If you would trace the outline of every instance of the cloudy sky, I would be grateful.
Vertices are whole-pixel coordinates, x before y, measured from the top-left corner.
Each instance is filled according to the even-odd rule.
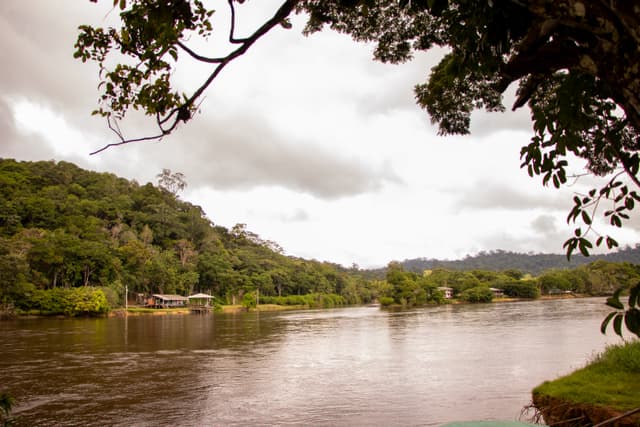
[[[202,207],[214,223],[228,227],[240,222],[264,238],[279,242],[287,254],[365,267],[382,266],[392,260],[420,257],[454,259],[485,250],[562,253],[562,243],[573,233],[565,221],[573,193],[593,184],[584,180],[565,190],[546,188],[519,168],[519,150],[532,136],[528,109],[498,114],[475,113],[470,137],[439,137],[426,114],[414,104],[412,87],[424,80],[443,52],[432,51],[402,65],[385,65],[371,61],[372,47],[327,30],[309,37],[300,35],[305,17],[295,17],[293,30],[277,29],[259,41],[250,52],[227,67],[207,93],[198,117],[163,141],[132,144],[89,156],[90,152],[116,140],[102,119],[90,116],[98,98],[96,66],[72,59],[78,24],[109,25],[118,17],[109,0],[68,2],[45,0],[2,0],[0,8],[0,157],[24,160],[67,160],[90,170],[107,171],[141,183],[156,182],[155,176],[165,167],[185,174],[189,186],[180,197]],[[276,8],[278,1],[245,2],[240,13],[247,30]],[[185,63],[179,68],[177,84],[186,89],[198,87],[208,70]],[[142,136],[152,123],[135,118],[122,126],[128,136]],[[637,223],[614,235],[622,245],[638,243]],[[221,11],[219,25],[224,26],[224,1],[213,2]]]

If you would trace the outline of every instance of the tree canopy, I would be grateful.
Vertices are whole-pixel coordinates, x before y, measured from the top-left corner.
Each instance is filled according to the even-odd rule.
[[[361,277],[358,271],[346,269],[335,264],[286,256],[276,243],[263,239],[240,223],[229,230],[210,221],[200,207],[181,201],[160,182],[158,187],[125,180],[112,174],[87,171],[67,162],[20,162],[10,159],[0,159],[0,304],[7,302],[22,310],[36,309],[66,313],[99,312],[123,303],[126,285],[130,294],[177,293],[185,295],[198,292],[212,293],[222,302],[231,302],[244,294],[258,290],[261,297],[304,296],[310,294],[337,294],[340,302],[353,304],[371,301],[375,296],[368,280]],[[100,295],[89,292],[90,287],[102,291]],[[163,170],[162,175],[175,175]]]
[[[102,91],[99,108],[94,113],[104,116],[120,140],[115,145],[145,139],[158,139],[174,131],[178,125],[191,119],[204,93],[221,71],[275,27],[291,27],[288,18],[294,12],[308,15],[307,35],[326,27],[351,35],[355,40],[375,43],[374,59],[394,63],[409,61],[417,52],[443,46],[448,52],[429,74],[428,80],[415,86],[416,101],[430,116],[441,134],[468,134],[473,110],[504,111],[503,94],[514,83],[518,88],[513,110],[529,105],[533,126],[533,137],[521,151],[522,166],[532,176],[542,176],[542,182],[559,188],[584,173],[605,178],[602,185],[576,197],[566,221],[579,223],[572,237],[565,242],[568,256],[576,250],[587,255],[594,244],[617,247],[617,240],[594,229],[594,217],[601,212],[612,226],[621,227],[640,198],[637,191],[640,160],[638,155],[640,123],[640,68],[638,61],[640,34],[640,7],[633,2],[607,1],[551,0],[284,0],[273,15],[246,37],[236,35],[236,7],[252,7],[243,0],[227,0],[231,22],[227,33],[219,34],[211,25],[212,10],[199,0],[113,0],[121,9],[121,27],[113,28],[80,27],[75,56],[81,59],[99,62]],[[172,72],[185,58],[211,65],[210,75],[191,93],[182,93],[172,86]],[[141,110],[156,119],[158,134],[129,138],[121,133],[118,124],[131,108]],[[197,37],[227,39],[231,49],[221,57],[209,56],[189,47]],[[575,157],[586,165],[576,173]]]

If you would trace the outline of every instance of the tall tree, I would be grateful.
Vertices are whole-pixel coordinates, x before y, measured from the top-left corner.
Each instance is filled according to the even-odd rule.
[[[175,196],[186,188],[187,184],[186,178],[184,174],[180,172],[173,172],[169,169],[163,168],[162,172],[157,175],[158,185],[162,188],[168,191]]]

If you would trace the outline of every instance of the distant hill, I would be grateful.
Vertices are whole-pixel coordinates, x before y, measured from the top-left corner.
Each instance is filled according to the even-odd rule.
[[[317,294],[337,294],[350,304],[368,302],[373,298],[367,281],[352,271],[335,264],[286,256],[278,244],[261,238],[239,223],[229,230],[210,221],[200,207],[180,200],[171,185],[138,184],[109,173],[98,173],[82,169],[72,163],[60,161],[21,162],[11,159],[0,159],[0,303],[11,302],[18,308],[27,310],[39,305],[40,292],[58,288],[100,287],[107,293],[112,306],[122,303],[124,295],[159,293],[188,295],[197,292],[213,293],[221,302],[233,302],[235,297],[259,289],[260,297]]]
[[[419,273],[425,270],[439,268],[462,271],[467,270],[479,269],[495,271],[514,269],[533,275],[537,275],[548,269],[567,269],[590,263],[599,260],[604,260],[610,262],[626,262],[634,264],[640,264],[640,244],[633,247],[627,247],[611,253],[586,257],[579,255],[572,255],[570,263],[565,254],[526,254],[499,250],[487,252],[481,252],[474,256],[468,256],[460,260],[441,260],[424,258],[408,259],[401,262],[405,270]],[[383,277],[387,268],[367,270],[369,277]]]

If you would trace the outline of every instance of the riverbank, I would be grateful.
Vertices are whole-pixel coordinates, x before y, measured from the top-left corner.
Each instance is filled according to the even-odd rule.
[[[640,426],[640,341],[636,340],[623,345],[611,346],[584,367],[566,376],[542,384],[533,390],[533,403],[548,425],[565,424],[567,420],[574,420],[577,424],[571,425],[594,425],[610,420],[616,419],[616,426]]]
[[[130,316],[147,315],[157,316],[168,315],[183,315],[192,313],[188,307],[170,308],[151,308],[140,306],[131,306],[127,309],[121,308],[112,309],[105,315],[108,317],[122,317],[126,315]],[[302,310],[311,308],[306,305],[290,305],[268,304],[261,304],[255,308],[248,309],[241,305],[222,305],[219,312],[226,313],[235,313],[256,311],[263,312]],[[61,318],[70,317],[60,314],[51,314],[33,311],[29,312],[22,312],[12,309],[11,311],[0,310],[0,320],[8,320],[18,318],[56,317]],[[563,299],[588,298],[588,295],[576,294],[545,295],[537,299],[547,301]],[[519,298],[505,297],[493,299],[491,303],[504,303],[532,301],[532,299],[524,298]],[[472,303],[455,300],[449,300],[447,304],[459,305]],[[389,306],[385,308],[401,308],[401,306]]]
[[[158,308],[136,307],[130,307],[126,309],[122,308],[112,310],[108,313],[108,317],[115,317],[147,315],[155,316],[170,315],[182,315],[191,314],[191,310],[187,307],[173,308]],[[241,305],[222,305],[218,312],[227,313],[237,313],[251,311],[265,312],[284,311],[307,309],[307,306],[287,306],[272,304],[262,304],[257,307],[249,309]]]

